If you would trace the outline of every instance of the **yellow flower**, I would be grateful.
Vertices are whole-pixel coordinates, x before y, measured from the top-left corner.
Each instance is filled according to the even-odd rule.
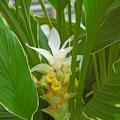
[[[59,81],[55,80],[52,84],[51,87],[53,91],[57,92],[61,90],[61,83]]]
[[[64,78],[64,83],[69,83],[70,79],[70,75],[66,74]]]
[[[53,73],[49,73],[46,77],[46,79],[48,83],[52,83],[55,78],[55,74],[52,72]]]

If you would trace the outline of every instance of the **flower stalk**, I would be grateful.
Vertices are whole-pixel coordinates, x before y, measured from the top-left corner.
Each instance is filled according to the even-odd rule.
[[[49,16],[47,11],[44,5],[43,0],[39,0],[40,3],[43,11],[44,11],[44,13],[48,20],[49,24],[49,25],[52,29],[53,26]]]

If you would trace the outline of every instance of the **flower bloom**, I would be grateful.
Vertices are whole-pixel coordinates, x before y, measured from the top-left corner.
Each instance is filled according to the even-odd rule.
[[[57,92],[61,90],[61,82],[60,82],[56,80],[52,83],[51,87],[54,92]]]
[[[46,79],[48,83],[52,83],[55,78],[55,74],[52,72],[53,73],[49,73],[46,77]]]
[[[68,46],[70,47],[65,48],[69,42],[71,42],[74,38],[74,36],[72,36],[64,42],[64,43],[60,49],[60,45],[61,45],[60,37],[56,29],[54,28],[53,27],[48,38],[48,43],[52,53],[52,55],[49,51],[45,50],[46,49],[32,47],[27,44],[28,47],[36,51],[40,54],[46,58],[50,65],[54,67],[56,69],[60,69],[64,63],[64,65],[67,64],[71,64],[71,57],[67,57],[68,53],[70,53],[72,49],[72,47]],[[78,57],[78,60],[82,60],[82,56],[80,54]]]

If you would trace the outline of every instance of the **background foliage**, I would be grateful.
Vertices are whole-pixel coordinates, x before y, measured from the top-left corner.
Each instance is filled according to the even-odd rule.
[[[0,0],[0,12],[2,16],[0,19],[0,102],[2,105],[0,108],[0,120],[19,120],[23,118],[28,120],[32,119],[32,115],[34,114],[34,120],[42,120],[53,119],[46,115],[47,114],[42,113],[40,108],[45,108],[47,105],[47,103],[39,98],[39,108],[38,103],[37,92],[39,96],[43,94],[43,89],[38,89],[36,93],[36,88],[31,78],[31,74],[29,69],[35,65],[41,62],[39,55],[34,52],[26,47],[25,42],[35,47],[40,47],[49,50],[47,39],[40,26],[44,24],[48,24],[50,28],[54,26],[59,32],[61,39],[62,43],[69,37],[73,34],[76,36],[73,42],[72,63],[72,73],[70,84],[70,91],[74,92],[74,82],[76,75],[79,79],[79,85],[77,95],[75,98],[70,101],[70,112],[73,114],[71,119],[78,120],[120,120],[120,29],[119,25],[120,17],[120,0],[78,0],[74,1],[74,5],[76,21],[72,24],[71,17],[71,0],[48,0],[51,5],[53,6],[56,11],[56,18],[50,18],[47,13],[43,0],[39,0],[40,3],[45,14],[45,17],[38,16],[34,16],[30,11],[30,7],[32,0],[15,0],[15,7],[11,8],[8,4],[8,0]],[[83,62],[81,70],[79,74],[75,71],[77,65],[76,62],[76,54],[83,54],[84,56]],[[68,5],[68,21],[65,20],[64,10]],[[33,73],[38,79],[42,76],[37,73]],[[84,25],[86,29],[82,29],[80,26],[80,23]],[[74,104],[74,99],[77,99],[76,106]],[[78,46],[78,40],[82,40],[80,44]],[[38,106],[38,111],[35,113]],[[6,110],[2,107],[3,105],[6,109]]]

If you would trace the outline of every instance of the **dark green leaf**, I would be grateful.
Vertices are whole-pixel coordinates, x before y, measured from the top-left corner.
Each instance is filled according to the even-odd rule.
[[[112,2],[112,0],[84,0],[84,4],[86,19],[86,29],[87,33],[86,42],[85,50],[84,50],[85,52],[83,60],[83,62],[80,74],[80,79],[78,91],[77,100],[77,107],[81,105],[82,103],[82,97],[84,85],[85,79],[86,74],[88,65],[89,63],[90,57],[91,51],[92,53],[94,43],[95,43],[97,32],[99,28],[99,24],[100,24],[102,20],[103,22],[104,17],[106,14],[108,9]]]
[[[97,26],[101,23],[104,18],[105,14],[106,16],[107,10],[110,6],[112,4],[112,0],[84,0],[84,4],[86,13],[86,17],[88,17],[86,19],[89,24],[92,22],[91,27],[95,25]]]
[[[120,0],[113,0],[113,2],[111,6],[110,10],[120,6]]]
[[[120,29],[119,25],[120,17],[120,7],[118,7],[110,11],[109,15],[99,29],[97,35],[96,43],[94,45],[94,50],[92,51],[96,51],[104,48],[110,46],[110,45],[115,43],[119,41],[120,41]]]
[[[98,119],[103,120],[119,120],[118,114],[119,116],[120,112],[120,74],[115,74],[112,78],[112,79],[107,82],[99,91],[97,91],[91,101],[85,106],[83,114],[83,120],[100,120]]]
[[[8,112],[1,106],[0,107],[0,120],[22,120],[22,119],[15,116]]]
[[[100,26],[97,32],[97,36],[96,41],[94,44],[92,53],[94,53],[100,51],[100,50],[112,45],[113,44],[120,41],[120,29],[119,25],[120,17],[120,7],[115,7],[115,8],[110,10],[108,15],[105,16],[103,22],[98,26]],[[85,34],[82,39],[84,40],[79,44],[80,52],[81,53],[83,53],[84,48],[86,43],[85,36]]]
[[[67,4],[67,0],[48,0],[56,10],[57,12],[60,8],[61,13],[63,11]]]
[[[33,15],[30,15],[31,27],[32,31],[35,41],[37,47],[39,47],[39,42],[38,37],[39,39],[38,35],[39,37],[39,25],[37,21]]]

